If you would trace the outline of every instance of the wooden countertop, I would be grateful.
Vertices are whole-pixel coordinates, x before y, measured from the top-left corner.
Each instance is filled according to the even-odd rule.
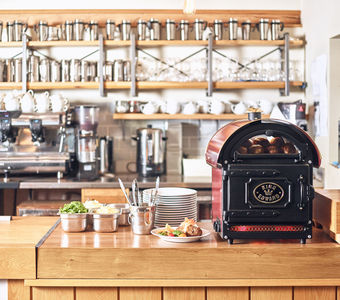
[[[5,279],[27,279],[36,277],[36,245],[55,223],[58,218],[54,217],[13,217],[12,221],[0,221],[0,278]]]
[[[330,189],[323,189],[319,188],[321,189],[316,189],[315,192],[323,196],[331,199],[335,201],[340,201],[340,190]]]
[[[202,280],[203,279],[282,279],[286,278],[295,279],[340,279],[340,246],[329,239],[322,231],[315,229],[313,240],[302,246],[297,240],[252,241],[240,240],[233,245],[229,245],[214,233],[200,242],[183,244],[165,242],[154,236],[149,235],[143,236],[133,235],[129,227],[120,227],[117,233],[97,233],[93,232],[75,233],[64,233],[59,225],[55,230],[38,249],[38,267],[37,278],[42,279],[54,278],[75,279],[177,279],[181,278]],[[211,223],[202,225],[212,231]]]

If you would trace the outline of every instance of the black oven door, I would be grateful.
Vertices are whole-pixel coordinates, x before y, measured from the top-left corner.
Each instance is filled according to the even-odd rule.
[[[295,224],[301,224],[306,223],[312,219],[312,207],[313,191],[310,170],[310,165],[304,164],[260,165],[255,165],[235,164],[230,166],[224,173],[224,218],[226,222],[237,224],[244,223],[261,224],[272,223],[282,224],[286,223]]]

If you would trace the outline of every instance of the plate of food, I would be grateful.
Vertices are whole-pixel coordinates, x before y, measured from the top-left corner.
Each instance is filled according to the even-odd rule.
[[[193,219],[184,218],[186,219],[178,227],[174,228],[167,224],[165,227],[161,228],[153,229],[151,233],[165,241],[171,242],[184,243],[199,241],[201,238],[209,236],[210,231],[199,227]]]

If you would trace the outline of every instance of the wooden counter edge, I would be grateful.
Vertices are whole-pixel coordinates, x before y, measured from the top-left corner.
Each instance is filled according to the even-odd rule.
[[[213,279],[202,280],[184,279],[173,280],[165,279],[48,279],[26,280],[23,285],[33,287],[238,287],[259,286],[266,287],[275,286],[279,287],[298,286],[340,286],[340,278],[338,279]]]

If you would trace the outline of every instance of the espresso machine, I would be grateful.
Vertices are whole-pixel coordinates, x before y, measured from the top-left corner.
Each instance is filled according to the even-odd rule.
[[[75,116],[75,122],[77,135],[76,136],[77,151],[78,171],[78,179],[94,180],[98,178],[99,174],[99,165],[97,141],[98,141],[97,132],[98,123],[99,117],[99,107],[93,106],[82,105],[80,106],[76,106],[74,110]]]
[[[67,136],[71,122],[71,116],[68,112],[58,113],[46,113],[42,114],[34,113],[23,113],[20,111],[10,111],[2,110],[0,113],[0,173],[5,175],[6,180],[9,175],[44,174],[56,174],[61,177],[65,174],[71,174],[74,168],[75,158],[75,150],[72,146],[72,137]]]

